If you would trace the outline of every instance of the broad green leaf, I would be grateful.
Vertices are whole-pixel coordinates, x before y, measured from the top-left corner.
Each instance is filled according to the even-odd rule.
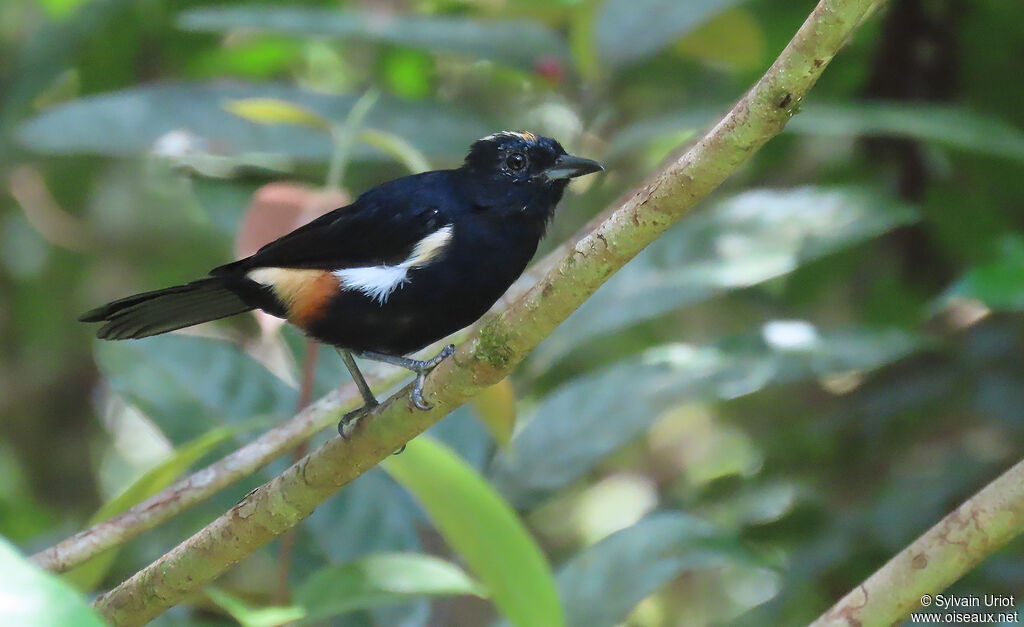
[[[467,403],[450,414],[442,421],[432,426],[427,433],[452,451],[461,459],[479,472],[483,468],[488,464],[493,454],[495,439],[486,426],[476,415],[471,405]]]
[[[120,494],[107,502],[91,517],[88,524],[93,525],[106,520],[126,510],[167,487],[199,460],[218,446],[231,438],[240,430],[239,428],[219,427],[176,449],[172,456],[143,474]],[[94,589],[103,579],[117,555],[119,551],[115,548],[102,553],[85,563],[67,572],[63,577],[80,589],[88,591]]]
[[[486,598],[486,591],[456,565],[436,557],[414,553],[377,553],[351,562],[330,566],[311,575],[295,592],[295,601],[305,609],[307,621],[317,621],[356,610],[401,603],[424,596],[472,595]]]
[[[276,153],[300,160],[326,160],[333,152],[330,136],[318,129],[292,126],[255,124],[223,110],[223,102],[257,98],[290,102],[326,119],[341,123],[356,100],[354,96],[319,94],[277,84],[243,85],[178,83],[142,86],[82,98],[48,109],[19,127],[19,140],[35,151],[58,154],[91,153],[118,156],[130,156],[152,152],[158,143],[164,152],[170,142],[176,150],[232,155],[256,153]],[[444,104],[381,99],[367,117],[367,126],[399,136],[426,156],[461,160],[471,142],[493,130],[476,116]],[[379,150],[361,143],[355,147],[354,158],[380,160]]]
[[[767,524],[777,521],[789,512],[798,501],[801,495],[801,487],[789,481],[772,481],[768,482],[750,482],[735,493],[702,508],[702,515],[715,522],[733,527]]]
[[[491,435],[500,446],[504,446],[508,443],[514,429],[516,417],[516,404],[515,391],[510,380],[506,378],[475,396],[470,402],[475,414],[487,428]]]
[[[360,477],[336,496],[317,508],[307,521],[307,526],[328,560],[335,562],[346,562],[362,556],[369,552],[390,550],[415,551],[421,548],[416,530],[417,508],[405,492],[379,469],[373,469]]]
[[[765,42],[765,36],[756,18],[748,10],[738,8],[725,11],[685,37],[676,48],[684,54],[712,63],[721,64],[743,69],[758,69],[763,62]]]
[[[968,298],[978,300],[990,308],[1005,311],[1024,311],[1024,237],[1014,234],[1004,237],[997,257],[988,263],[971,268],[947,290],[942,299],[945,303],[958,298]]]
[[[403,454],[390,457],[382,465],[399,483],[416,496],[447,543],[466,563],[487,589],[498,608],[511,623],[520,627],[557,627],[565,624],[551,573],[543,553],[531,537],[514,511],[481,476],[444,446],[427,437],[422,436],[409,443]]]
[[[215,588],[209,588],[204,591],[207,597],[227,612],[243,627],[275,627],[299,620],[306,616],[305,608],[294,606],[277,606],[256,608],[228,593]]]
[[[847,137],[868,136],[893,136],[934,142],[956,148],[1024,161],[1024,131],[996,117],[962,107],[942,105],[891,103],[880,102],[845,105],[808,105],[788,123],[788,131],[811,135]]]
[[[702,1],[656,0],[605,0],[598,13],[596,24],[596,37],[599,55],[609,65],[616,68],[631,64],[650,56],[738,2],[738,0],[706,0]]]
[[[774,321],[764,324],[760,335],[734,338],[708,346],[673,344],[651,349],[638,358],[627,359],[601,371],[574,379],[541,400],[533,413],[523,419],[526,426],[516,433],[510,446],[495,458],[491,474],[493,483],[514,503],[525,508],[545,495],[585,475],[596,463],[646,431],[666,410],[688,402],[724,400],[751,394],[770,386],[838,373],[873,369],[906,356],[921,345],[915,337],[898,330],[872,330],[820,331],[809,323],[798,321]]]
[[[998,118],[963,107],[917,103],[875,102],[859,102],[852,104],[826,103],[808,103],[787,123],[786,132],[812,136],[840,137],[883,136],[904,137],[1017,160],[1024,160],[1024,131]],[[711,109],[694,109],[643,120],[625,128],[612,139],[607,152],[617,155],[637,149],[670,133],[706,127],[729,108],[723,103],[722,107]]]
[[[26,560],[4,539],[0,537],[0,624],[13,626],[52,627],[103,627],[104,623],[93,611],[81,595],[56,577],[37,568]]]
[[[204,434],[213,426],[225,424],[247,424],[260,417],[277,420],[294,412],[297,393],[236,346],[223,341],[180,335],[168,335],[127,342],[96,342],[96,357],[102,371],[113,388],[130,403],[138,407],[157,424],[173,443],[181,443]]]
[[[328,563],[342,563],[362,558],[371,553],[389,551],[418,552],[422,550],[418,527],[423,521],[420,509],[408,494],[379,468],[374,468],[323,504],[305,521],[304,527],[309,533],[310,549],[323,556]],[[429,613],[429,603],[425,601],[410,603],[406,601],[403,605],[377,607],[371,610],[373,621],[359,622],[357,618],[353,624],[375,623],[383,625],[406,624],[414,617]]]
[[[330,122],[320,115],[307,108],[282,100],[271,98],[246,98],[248,99],[228,100],[223,103],[223,108],[232,113],[253,122],[264,124],[292,124],[327,131],[331,128]]]
[[[612,627],[621,623],[636,604],[685,572],[720,567],[727,564],[747,566],[759,564],[761,560],[744,548],[739,539],[707,522],[680,512],[659,512],[651,515],[631,526],[613,534],[569,559],[556,575],[558,588],[570,627]]]
[[[726,291],[752,286],[787,274],[808,262],[915,220],[915,212],[887,196],[866,188],[806,188],[783,190],[754,189],[716,203],[710,210],[693,214],[662,236],[607,282],[535,350],[528,360],[528,372],[541,373],[574,349],[594,339],[663,314],[677,308],[699,302]]]
[[[249,29],[302,36],[331,37],[393,44],[440,53],[452,53],[494,60],[529,68],[544,57],[566,58],[566,46],[555,32],[538,23],[524,20],[489,20],[450,16],[387,15],[306,7],[271,7],[238,6],[201,8],[182,12],[178,24],[186,30],[224,32],[242,29]]]

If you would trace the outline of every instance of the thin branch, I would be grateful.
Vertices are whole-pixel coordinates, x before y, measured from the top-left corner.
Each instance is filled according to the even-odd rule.
[[[810,627],[821,627],[891,625],[901,622],[913,611],[922,607],[922,597],[934,597],[1024,530],[1024,461],[1017,464],[957,508],[893,558],[813,623]]]
[[[288,421],[268,431],[261,436],[218,461],[176,483],[157,494],[116,516],[78,533],[55,545],[32,556],[31,560],[41,567],[54,572],[64,572],[81,564],[109,549],[127,542],[187,509],[207,499],[219,491],[248,476],[338,420],[344,411],[354,408],[361,398],[353,385],[347,385],[325,396]]]
[[[481,390],[505,377],[519,361],[616,271],[685,214],[772,137],[779,133],[838,49],[881,0],[822,0],[766,74],[701,141],[668,167],[574,245],[541,280],[504,311],[483,321],[450,359],[443,361],[426,381],[425,393],[435,406],[429,412],[412,409],[408,401],[408,386],[361,421],[350,439],[333,438],[269,482],[247,495],[239,504],[94,603],[111,625],[142,625],[174,605],[277,536],[298,524],[326,499]]]

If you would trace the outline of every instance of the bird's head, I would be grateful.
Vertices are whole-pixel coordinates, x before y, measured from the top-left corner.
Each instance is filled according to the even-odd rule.
[[[555,140],[525,131],[503,131],[485,137],[473,143],[462,169],[467,173],[469,182],[474,188],[474,199],[486,208],[533,215],[547,219],[560,199],[570,179],[603,170],[603,166],[595,161],[567,154],[563,147]]]

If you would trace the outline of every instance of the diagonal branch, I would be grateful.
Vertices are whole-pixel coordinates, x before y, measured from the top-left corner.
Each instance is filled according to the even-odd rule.
[[[54,572],[65,572],[116,546],[126,543],[146,531],[164,522],[251,474],[338,420],[344,411],[354,408],[361,398],[351,383],[328,394],[287,421],[275,427],[214,463],[190,475],[120,514],[80,532],[32,556],[31,560],[41,567]],[[396,383],[401,375],[396,373],[395,380],[388,380],[389,384]]]
[[[923,603],[926,612],[931,601],[922,599],[939,593],[1024,530],[1024,461],[1018,463],[961,505],[897,555],[815,621],[810,627],[829,627],[871,625],[892,625],[900,622]]]
[[[250,494],[229,511],[94,603],[112,625],[140,625],[152,619],[309,515],[323,501],[484,388],[503,379],[520,360],[614,273],[691,209],[766,142],[780,132],[841,45],[883,0],[822,0],[769,70],[709,133],[572,246],[536,284],[501,313],[488,317],[467,339],[453,357],[441,363],[428,379],[425,392],[435,406],[430,412],[411,409],[408,400],[409,386],[386,401],[371,415],[362,420],[350,441],[335,437]]]

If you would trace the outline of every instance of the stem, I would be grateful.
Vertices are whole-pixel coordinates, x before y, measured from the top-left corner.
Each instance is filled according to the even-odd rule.
[[[880,0],[822,0],[766,74],[703,139],[643,187],[561,255],[542,279],[503,312],[483,319],[452,358],[446,359],[429,375],[424,390],[434,407],[428,411],[415,410],[409,404],[409,385],[361,420],[350,439],[333,438],[269,482],[250,493],[240,503],[162,557],[95,601],[95,606],[111,625],[142,625],[174,605],[277,536],[294,527],[326,499],[475,394],[505,377],[521,359],[615,272],[686,213],[781,130],[825,67],[863,18]]]
[[[921,605],[922,596],[937,594],[968,572],[985,558],[1024,530],[1024,461],[1017,464],[953,511],[902,551],[815,621],[812,627],[889,625],[899,623]]]
[[[367,115],[379,98],[380,94],[377,89],[370,89],[361,96],[353,105],[341,126],[332,126],[331,133],[333,144],[333,150],[326,178],[326,189],[331,190],[340,190],[342,181],[354,146],[356,142],[359,129],[362,127]]]

